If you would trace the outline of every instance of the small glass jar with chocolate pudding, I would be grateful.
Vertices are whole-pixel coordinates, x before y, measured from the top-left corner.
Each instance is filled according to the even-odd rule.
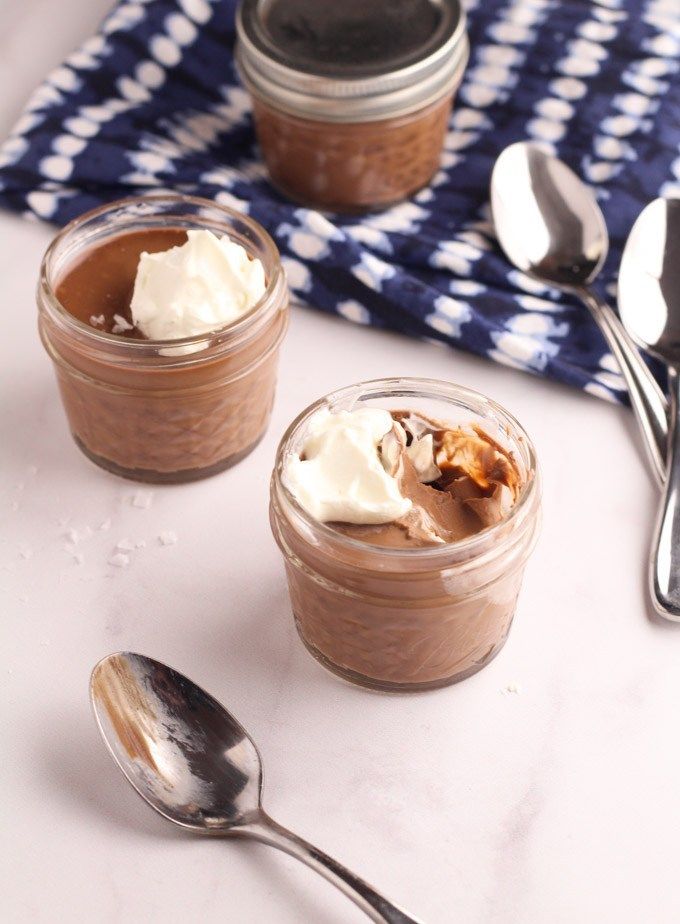
[[[288,291],[277,248],[265,230],[250,218],[207,200],[170,193],[118,201],[87,213],[70,223],[56,237],[43,258],[37,293],[40,337],[54,364],[63,403],[74,440],[91,461],[119,475],[144,482],[175,483],[199,479],[224,470],[249,454],[266,431],[274,398],[279,348],[288,323]]]
[[[280,443],[271,484],[270,519],[274,535],[284,557],[293,612],[299,636],[313,656],[331,671],[355,683],[387,691],[417,691],[449,685],[481,670],[504,645],[513,619],[526,561],[535,544],[540,518],[540,481],[533,445],[517,421],[498,404],[472,390],[433,380],[400,378],[368,382],[335,391],[306,409],[291,425]]]
[[[240,75],[251,96],[258,140],[272,183],[290,199],[321,210],[352,213],[381,209],[408,197],[427,184],[438,168],[451,107],[469,56],[465,15],[459,0],[343,0],[339,4],[317,0],[242,0],[237,16],[237,62]]]

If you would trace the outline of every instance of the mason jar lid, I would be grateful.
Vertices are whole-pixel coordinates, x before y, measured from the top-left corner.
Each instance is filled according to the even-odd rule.
[[[333,122],[362,122],[402,115],[421,108],[455,90],[462,77],[469,53],[464,12],[459,0],[341,0],[337,3],[324,0],[242,0],[236,18],[237,36],[236,62],[245,85],[256,95],[277,108],[305,118]]]

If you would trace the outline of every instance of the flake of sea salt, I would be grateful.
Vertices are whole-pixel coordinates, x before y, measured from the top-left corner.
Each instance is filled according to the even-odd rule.
[[[84,560],[83,554],[79,552],[71,552],[75,565],[82,565]]]
[[[146,546],[146,540],[142,539],[136,540],[135,547],[135,548],[139,549],[147,547]]]
[[[98,529],[101,531],[106,531],[110,529],[111,525],[111,519],[107,518],[99,525]]]
[[[34,555],[31,548],[27,546],[23,546],[20,550],[20,555],[23,559],[28,560]]]
[[[130,562],[130,556],[121,552],[116,552],[109,558],[108,563],[113,566],[120,568],[124,568],[128,566]]]
[[[169,531],[164,531],[159,534],[158,539],[161,545],[166,546],[172,545],[177,543],[178,539],[177,535],[174,531],[168,530]]]
[[[91,315],[89,321],[92,326],[103,326],[105,322],[105,315],[101,314],[97,316]]]
[[[521,692],[521,689],[518,683],[514,682],[511,682],[506,685],[503,692],[506,694],[517,694]]]
[[[132,497],[131,503],[134,507],[142,509],[148,509],[151,507],[153,499],[153,492],[146,490],[138,490]]]
[[[127,552],[131,551],[135,549],[135,544],[128,539],[124,538],[117,542],[116,549],[120,551]]]
[[[74,528],[69,528],[64,532],[64,537],[67,541],[73,545],[77,545],[79,540],[79,536],[77,532]]]

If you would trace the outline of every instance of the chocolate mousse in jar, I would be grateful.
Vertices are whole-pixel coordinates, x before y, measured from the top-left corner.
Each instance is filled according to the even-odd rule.
[[[285,276],[276,246],[262,227],[246,216],[207,200],[172,193],[118,201],[82,215],[64,228],[56,237],[43,258],[37,294],[41,340],[52,359],[71,432],[77,445],[93,462],[121,476],[145,482],[174,483],[195,480],[222,471],[250,453],[266,431],[274,398],[279,348],[288,322],[288,296]]]
[[[242,0],[237,17],[237,62],[242,79],[251,94],[257,136],[272,183],[289,198],[311,207],[349,213],[384,208],[409,196],[427,184],[438,169],[451,106],[469,56],[465,16],[459,0],[343,0],[340,4],[315,0]]]
[[[534,546],[540,519],[540,481],[533,445],[519,423],[497,403],[469,389],[434,380],[399,378],[363,383],[336,391],[307,408],[291,425],[280,443],[271,484],[270,518],[274,535],[284,557],[293,613],[299,635],[310,652],[327,668],[352,682],[386,691],[417,691],[449,685],[481,670],[504,645],[513,619],[526,562]]]

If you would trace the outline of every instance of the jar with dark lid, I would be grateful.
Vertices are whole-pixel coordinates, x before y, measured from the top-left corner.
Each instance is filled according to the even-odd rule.
[[[243,81],[251,94],[258,140],[273,184],[290,198],[309,206],[343,212],[356,212],[384,208],[409,196],[428,183],[438,168],[452,101],[461,80],[469,53],[465,19],[459,0],[343,0],[339,4],[314,0],[242,0],[237,17],[237,63]]]

